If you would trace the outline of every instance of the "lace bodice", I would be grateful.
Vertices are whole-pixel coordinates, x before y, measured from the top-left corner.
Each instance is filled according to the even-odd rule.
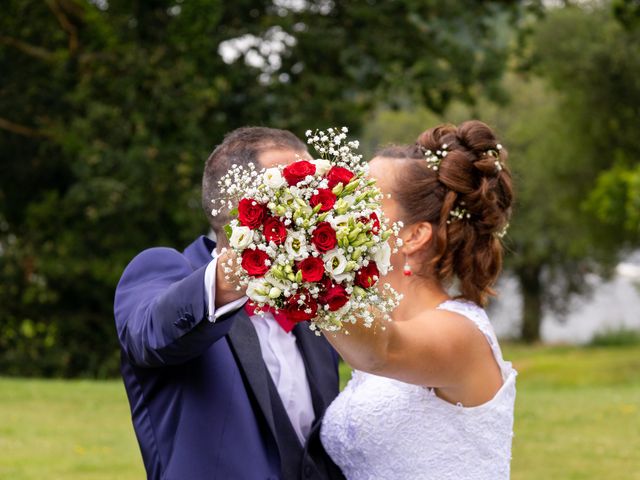
[[[515,378],[517,374],[509,362],[504,361],[497,339],[485,311],[473,303],[454,300],[441,304],[438,308],[456,312],[472,320],[487,338],[503,376],[503,385],[492,400],[473,408],[451,404],[439,398],[432,389],[354,370],[351,380],[326,411],[321,430],[321,438],[326,451],[341,469],[348,480],[383,480],[387,479],[438,480],[500,480],[509,479],[515,396]]]

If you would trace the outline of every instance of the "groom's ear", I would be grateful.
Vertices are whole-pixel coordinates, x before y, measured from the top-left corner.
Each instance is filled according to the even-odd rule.
[[[433,235],[433,228],[430,222],[420,222],[406,227],[406,233],[403,237],[403,253],[409,255],[413,254],[426,247],[431,240]]]

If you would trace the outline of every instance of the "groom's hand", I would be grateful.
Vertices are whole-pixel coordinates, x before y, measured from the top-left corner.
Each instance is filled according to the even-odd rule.
[[[215,303],[216,309],[243,297],[246,292],[246,287],[240,287],[238,273],[241,267],[237,262],[237,254],[232,250],[228,248],[222,250],[220,254],[217,258],[216,272]]]

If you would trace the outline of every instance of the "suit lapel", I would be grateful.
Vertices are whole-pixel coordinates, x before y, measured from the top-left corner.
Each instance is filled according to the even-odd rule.
[[[257,403],[273,435],[277,438],[270,398],[268,381],[267,377],[268,372],[263,360],[257,334],[246,312],[242,308],[235,316],[232,326],[228,334],[228,340],[247,381],[249,387],[253,393]]]
[[[301,447],[291,426],[288,433],[285,424],[288,420],[282,406],[274,405],[282,410],[278,417],[281,423],[277,429],[270,394],[276,398],[278,394],[262,357],[258,336],[247,313],[242,309],[230,320],[234,322],[228,335],[228,341],[247,382],[247,389],[252,392],[257,404],[263,415],[276,443],[276,447],[280,455],[282,479],[291,479],[298,478],[303,456],[311,454],[301,452]],[[338,393],[338,380],[332,350],[326,339],[317,336],[309,330],[308,322],[296,325],[293,331],[304,362],[311,393],[313,406],[316,418],[312,426],[309,441],[303,448],[307,449],[313,437],[314,445],[319,445],[318,433],[321,419],[326,408]],[[321,466],[327,461],[332,462],[321,454],[319,458],[314,458],[314,462],[320,462]]]
[[[211,253],[215,247],[216,243],[204,236],[200,236],[185,249],[183,253],[190,263],[193,269],[195,270],[210,262],[212,259]]]
[[[268,372],[261,354],[260,344],[255,330],[250,319],[244,310],[240,310],[236,314],[231,328],[228,335],[228,340],[256,400],[274,436],[276,431],[269,391]],[[296,325],[293,331],[304,362],[311,393],[314,411],[316,418],[320,418],[328,406],[338,393],[335,366],[330,346],[324,338],[316,336],[309,328],[307,321]]]

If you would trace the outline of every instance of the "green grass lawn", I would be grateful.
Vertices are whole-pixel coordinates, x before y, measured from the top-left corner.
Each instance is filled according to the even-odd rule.
[[[504,357],[513,361],[519,371],[512,473],[513,480],[582,479],[640,479],[640,345],[612,348],[529,347],[507,344]],[[128,407],[123,387],[119,381],[74,381],[14,379],[2,378],[0,382],[0,479],[22,480],[33,479],[95,480],[100,479],[143,479],[144,473],[130,422]],[[345,367],[343,374],[345,381],[349,374]]]

